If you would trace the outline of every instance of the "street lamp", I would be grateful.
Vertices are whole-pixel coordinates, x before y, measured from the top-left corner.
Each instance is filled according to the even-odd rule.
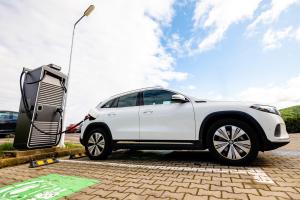
[[[71,46],[70,54],[69,59],[69,65],[66,84],[67,91],[65,99],[63,109],[64,107],[63,121],[63,125],[65,122],[66,110],[66,106],[68,95],[68,89],[70,77],[71,65],[73,49],[74,36],[75,32],[76,25],[81,21],[81,19],[85,17],[85,16],[89,16],[91,13],[95,8],[95,6],[94,5],[90,5],[85,11],[83,15],[74,23],[72,35]],[[59,145],[60,147],[64,147],[65,146],[64,143],[65,134],[64,132],[61,136],[61,139]]]

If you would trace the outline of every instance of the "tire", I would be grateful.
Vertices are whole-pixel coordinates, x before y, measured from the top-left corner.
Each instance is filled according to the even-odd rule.
[[[86,153],[91,160],[103,160],[105,159],[111,154],[112,150],[112,144],[110,134],[105,129],[101,128],[95,128],[90,131],[87,134],[84,140],[84,144],[86,152]]]
[[[216,159],[222,163],[229,165],[244,165],[249,163],[257,157],[259,149],[259,141],[257,136],[253,128],[243,121],[235,119],[222,119],[212,124],[208,131],[207,143],[209,150]]]

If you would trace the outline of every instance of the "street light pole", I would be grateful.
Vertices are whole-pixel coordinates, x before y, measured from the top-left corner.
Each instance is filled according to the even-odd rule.
[[[69,85],[70,75],[72,59],[73,48],[74,38],[76,26],[85,16],[89,16],[92,11],[93,11],[95,7],[94,5],[90,5],[85,11],[83,15],[74,23],[72,34],[71,47],[69,59],[69,63],[67,76],[66,87],[67,91],[65,95],[64,106],[63,105],[64,110],[63,117],[63,124],[61,124],[62,127],[64,123],[65,124],[66,109],[66,105],[68,96]],[[64,132],[61,136],[61,141],[60,139],[59,147],[65,147],[64,142],[65,137],[65,133]]]

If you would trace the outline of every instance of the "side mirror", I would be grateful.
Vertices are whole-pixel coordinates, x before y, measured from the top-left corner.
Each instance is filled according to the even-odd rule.
[[[172,101],[183,103],[188,102],[188,101],[183,95],[179,94],[174,94],[176,95],[172,95]]]

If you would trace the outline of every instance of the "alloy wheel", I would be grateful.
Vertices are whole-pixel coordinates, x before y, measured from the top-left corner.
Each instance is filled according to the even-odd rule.
[[[243,158],[248,155],[251,149],[251,142],[249,137],[247,133],[239,127],[231,125],[226,125],[217,129],[214,134],[213,139],[213,143],[214,147],[219,154],[224,157],[231,160],[239,160]]]
[[[103,152],[105,145],[105,140],[102,133],[98,132],[92,133],[88,141],[87,146],[89,153],[93,156],[98,156]]]

